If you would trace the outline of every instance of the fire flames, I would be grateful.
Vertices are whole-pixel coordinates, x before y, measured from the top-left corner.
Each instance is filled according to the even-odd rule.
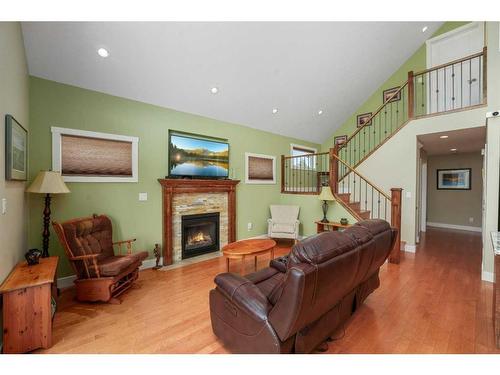
[[[200,231],[194,235],[189,237],[188,240],[188,244],[196,244],[202,242],[211,242],[211,237],[208,235]]]

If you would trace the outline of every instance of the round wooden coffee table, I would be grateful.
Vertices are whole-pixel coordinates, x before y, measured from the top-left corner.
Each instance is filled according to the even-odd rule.
[[[271,258],[274,259],[274,248],[276,245],[276,241],[269,239],[248,239],[231,243],[223,247],[222,252],[226,258],[227,272],[229,272],[229,265],[230,259],[241,259],[241,267],[240,272],[243,276],[245,268],[245,258],[249,256],[254,256],[254,264],[255,272],[257,269],[257,256],[262,254],[269,253]]]

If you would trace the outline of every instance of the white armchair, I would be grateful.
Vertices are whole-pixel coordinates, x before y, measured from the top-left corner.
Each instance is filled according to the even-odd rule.
[[[271,217],[268,221],[268,237],[273,238],[281,238],[297,240],[299,235],[299,226],[300,222],[298,218],[300,207],[292,205],[270,205]]]

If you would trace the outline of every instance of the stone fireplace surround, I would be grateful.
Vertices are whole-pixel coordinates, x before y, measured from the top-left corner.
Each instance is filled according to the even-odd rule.
[[[236,186],[240,180],[216,180],[194,179],[158,179],[162,187],[163,207],[163,266],[170,265],[181,260],[182,256],[181,219],[183,215],[187,215],[214,212],[220,212],[220,227],[219,238],[221,247],[236,240]]]

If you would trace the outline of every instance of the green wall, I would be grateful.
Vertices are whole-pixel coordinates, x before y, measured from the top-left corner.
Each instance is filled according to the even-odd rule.
[[[245,127],[104,94],[37,78],[30,77],[30,182],[38,171],[51,168],[51,126],[70,128],[119,134],[139,137],[139,183],[67,183],[71,193],[54,197],[52,201],[52,219],[59,221],[99,213],[106,213],[112,218],[115,230],[114,239],[137,238],[136,249],[144,249],[152,252],[155,243],[162,243],[162,224],[161,187],[157,180],[167,174],[167,146],[169,129],[179,130],[229,139],[230,145],[230,163],[236,178],[242,180],[237,189],[237,237],[241,239],[267,233],[267,219],[269,215],[269,205],[279,203],[282,197],[280,190],[280,155],[290,153],[290,143],[298,143],[319,149],[319,145]],[[245,185],[244,180],[244,152],[252,152],[277,156],[277,169],[278,183],[274,185]],[[29,198],[29,246],[41,247],[43,196],[31,194]],[[59,277],[73,273],[52,230],[49,253],[61,256]],[[148,192],[148,202],[138,202],[138,192]],[[247,222],[253,222],[253,230],[247,231]]]
[[[322,145],[321,149],[324,151],[333,146],[334,137],[341,135],[351,135],[356,129],[356,118],[358,114],[373,112],[379,108],[383,104],[382,99],[383,91],[393,87],[402,85],[407,79],[409,70],[415,72],[426,69],[426,44],[424,43],[397,71],[393,74],[366,100]],[[446,22],[429,38],[431,38],[447,32],[464,25],[469,22]]]

